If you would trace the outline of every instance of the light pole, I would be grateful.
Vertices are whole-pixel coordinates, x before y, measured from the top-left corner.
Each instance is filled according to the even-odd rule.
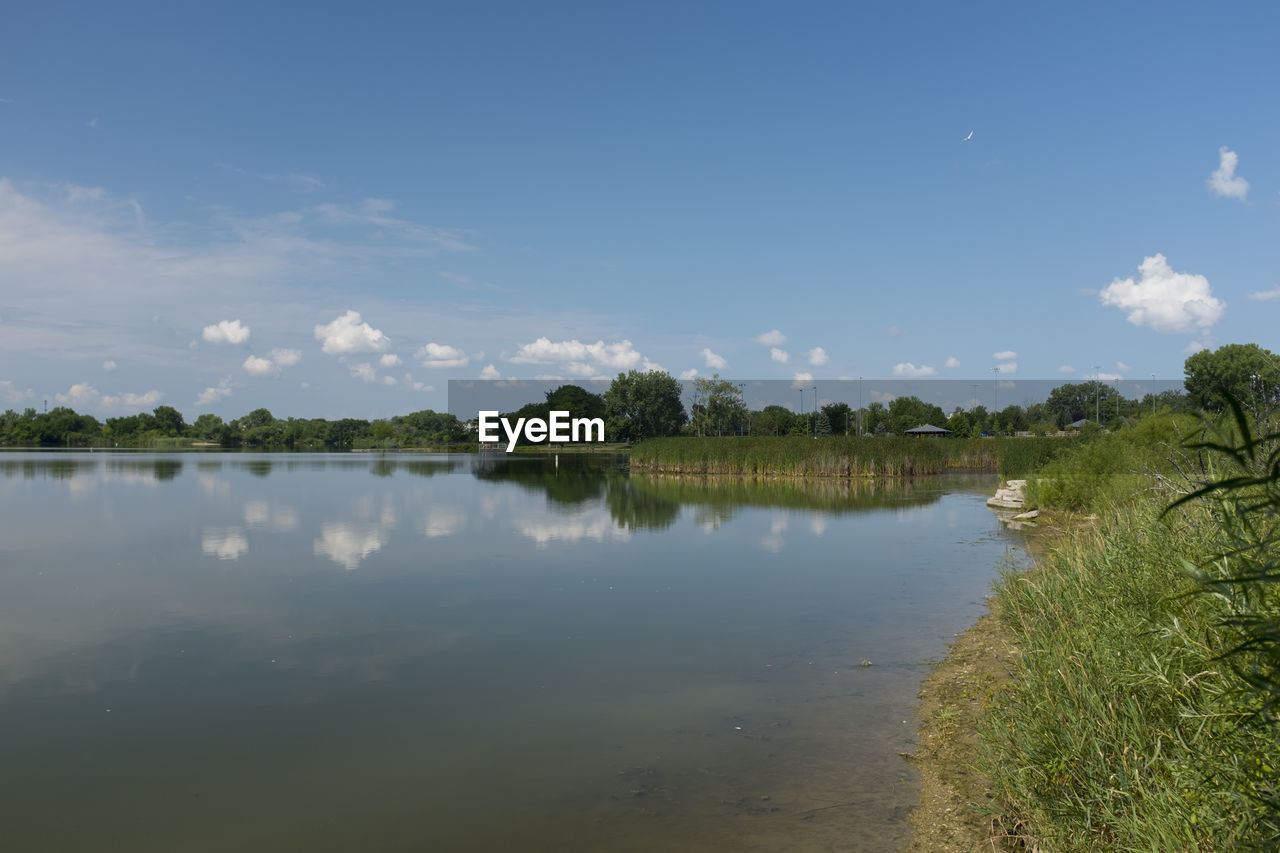
[[[740,404],[742,405],[743,415],[747,423],[746,430],[746,434],[749,435],[750,423],[749,412],[745,404],[745,383],[738,383],[738,387],[740,394]]]
[[[993,415],[998,414],[998,377],[1000,370],[999,366],[993,366],[990,371],[994,374],[993,387]]]
[[[862,437],[863,433],[862,412],[862,378],[860,375],[859,380],[859,397],[858,420],[858,436]]]
[[[817,439],[817,413],[818,409],[817,405],[818,401],[817,396],[817,389],[815,384],[812,389],[813,393],[814,418],[813,422],[814,426],[813,428],[814,432],[813,438]]]
[[[1095,408],[1095,423],[1100,423],[1100,391],[1101,387],[1100,372],[1100,366],[1094,366],[1095,372],[1096,395]]]

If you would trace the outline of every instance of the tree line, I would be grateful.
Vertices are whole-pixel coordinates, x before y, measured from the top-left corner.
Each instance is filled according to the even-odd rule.
[[[527,405],[507,416],[548,418],[550,410],[568,410],[576,417],[603,418],[607,441],[625,443],[676,435],[715,436],[752,435],[896,435],[925,424],[943,427],[962,437],[1020,432],[1053,433],[1087,420],[1090,429],[1114,428],[1152,412],[1221,412],[1227,395],[1243,402],[1258,422],[1270,417],[1280,405],[1280,358],[1255,344],[1233,344],[1192,354],[1184,364],[1184,389],[1126,400],[1111,386],[1096,380],[1058,385],[1044,402],[990,411],[983,405],[948,412],[910,395],[856,409],[844,402],[832,402],[811,412],[798,413],[777,404],[750,411],[739,386],[717,376],[694,380],[689,407],[684,406],[684,385],[665,372],[631,371],[617,375],[606,392],[598,395],[570,383],[546,393],[544,401]],[[10,409],[0,416],[0,444],[11,446],[180,446],[203,444],[232,448],[330,449],[424,447],[475,444],[476,436],[470,425],[451,414],[425,410],[384,419],[279,419],[263,407],[230,421],[206,412],[188,424],[178,409],[162,405],[150,412],[100,420],[63,406],[41,414],[31,407],[20,413]]]

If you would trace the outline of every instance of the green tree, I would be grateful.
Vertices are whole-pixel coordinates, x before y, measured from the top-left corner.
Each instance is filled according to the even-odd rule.
[[[946,422],[945,428],[951,430],[957,437],[968,437],[972,434],[970,421],[967,415],[963,410],[957,409]]]
[[[182,435],[186,427],[182,414],[172,406],[163,405],[153,409],[153,416],[155,420],[155,429],[170,437],[176,437]]]
[[[889,433],[890,427],[888,412],[883,403],[878,401],[869,404],[866,408],[863,426],[864,433],[870,435],[881,435]]]
[[[787,435],[790,431],[795,415],[786,407],[774,404],[766,406],[752,418],[752,431],[754,435],[769,436]]]
[[[648,438],[676,435],[688,418],[681,400],[682,388],[678,381],[665,372],[632,370],[615,377],[604,397],[607,434],[611,440],[634,442]]]
[[[1056,421],[1059,417],[1059,412],[1066,412],[1068,424],[1084,419],[1106,422],[1109,413],[1113,417],[1115,412],[1118,393],[1114,387],[1098,380],[1091,380],[1083,383],[1066,383],[1053,389],[1043,407],[1046,418],[1051,412]]]
[[[933,404],[928,404],[914,396],[897,397],[890,402],[888,410],[888,431],[899,435],[910,429],[927,424],[940,427],[947,419],[941,408]]]
[[[197,417],[196,421],[192,425],[191,429],[195,436],[207,440],[217,438],[221,429],[224,425],[221,417],[215,414],[209,413],[204,413]]]
[[[546,394],[547,411],[568,411],[573,418],[604,418],[606,406],[603,396],[590,392],[578,385],[569,384],[561,386]]]
[[[822,412],[826,415],[833,433],[843,435],[847,434],[851,435],[856,434],[856,415],[849,405],[845,403],[831,403],[822,407]]]
[[[699,378],[694,381],[694,396],[692,420],[697,435],[720,435],[742,431],[745,427],[746,413],[738,387],[716,374],[708,378]]]
[[[269,426],[275,422],[275,418],[269,410],[265,408],[259,408],[245,415],[239,419],[240,425],[246,429],[251,429],[259,427]]]
[[[1202,350],[1190,356],[1184,363],[1185,387],[1188,393],[1199,406],[1210,413],[1224,411],[1226,395],[1233,397],[1258,420],[1269,417],[1280,401],[1280,357],[1254,343],[1225,345],[1213,351]]]

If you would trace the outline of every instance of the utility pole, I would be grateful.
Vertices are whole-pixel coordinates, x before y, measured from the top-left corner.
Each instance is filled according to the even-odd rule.
[[[1100,423],[1100,391],[1101,387],[1100,372],[1100,366],[1094,366],[1095,372],[1096,395],[1095,408],[1095,423]]]

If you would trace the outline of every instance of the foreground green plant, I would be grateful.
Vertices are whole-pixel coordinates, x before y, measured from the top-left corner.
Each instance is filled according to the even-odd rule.
[[[1280,743],[1274,721],[1276,672],[1275,525],[1277,458],[1244,429],[1242,439],[1200,437],[1172,454],[1167,435],[1107,437],[1110,442],[1085,445],[1047,466],[1072,488],[1046,493],[1097,514],[1096,524],[1067,535],[1033,573],[1005,577],[997,591],[1006,628],[1023,654],[1012,685],[999,697],[984,724],[984,767],[1010,819],[1047,850],[1255,850],[1277,838],[1276,782]],[[1189,485],[1175,473],[1189,462],[1207,465],[1203,483]]]

